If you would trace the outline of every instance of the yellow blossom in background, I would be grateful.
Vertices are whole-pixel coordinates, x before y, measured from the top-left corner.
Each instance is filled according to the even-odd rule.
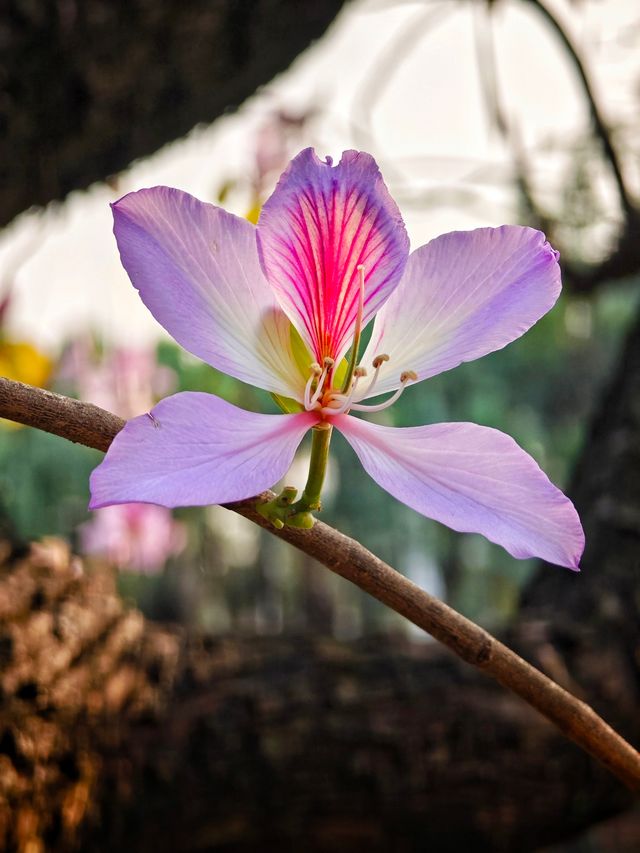
[[[46,386],[52,373],[53,365],[51,360],[29,342],[0,340],[0,376],[13,380],[41,387]],[[5,427],[14,429],[21,428],[20,424],[0,419],[0,423]]]

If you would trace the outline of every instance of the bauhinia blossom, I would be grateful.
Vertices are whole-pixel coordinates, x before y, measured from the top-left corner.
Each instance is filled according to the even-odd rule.
[[[122,262],[147,308],[181,345],[221,371],[273,393],[287,414],[269,415],[244,411],[208,393],[183,392],[162,400],[151,412],[128,421],[91,477],[92,508],[136,500],[170,507],[233,502],[264,491],[285,476],[303,435],[313,428],[312,471],[300,501],[288,488],[262,512],[276,524],[309,524],[308,509],[315,509],[332,426],[343,434],[374,481],[412,508],[459,531],[481,533],[519,559],[534,556],[577,570],[585,539],[574,507],[515,441],[501,432],[469,423],[447,423],[394,429],[363,420],[361,414],[387,408],[412,384],[499,349],[520,336],[554,305],[561,288],[558,256],[539,231],[515,225],[446,234],[410,253],[404,223],[371,155],[347,150],[337,166],[306,149],[293,160],[263,208],[257,226],[177,190],[158,186],[129,194],[113,205],[116,235]],[[369,344],[359,358],[360,331],[375,317]],[[383,394],[392,395],[381,403],[366,402]]]

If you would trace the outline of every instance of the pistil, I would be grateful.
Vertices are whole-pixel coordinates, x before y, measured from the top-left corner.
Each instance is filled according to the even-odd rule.
[[[366,369],[362,367],[357,367],[354,371],[354,377],[350,392],[347,394],[336,394],[332,396],[326,406],[321,409],[321,413],[334,416],[345,413],[351,407],[358,384],[361,378],[365,377],[367,373]],[[332,404],[339,404],[336,406]]]
[[[325,357],[323,361],[325,368],[321,368],[319,364],[315,362],[310,365],[311,374],[306,384],[303,401],[306,410],[311,411],[315,408],[324,391],[328,373],[331,371],[335,363],[333,359],[329,357]],[[315,380],[316,386],[312,395],[311,391]]]

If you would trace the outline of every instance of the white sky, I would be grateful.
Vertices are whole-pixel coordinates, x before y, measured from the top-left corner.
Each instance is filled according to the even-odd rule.
[[[64,338],[94,328],[114,342],[134,345],[155,339],[162,332],[141,303],[120,266],[111,230],[110,202],[132,189],[161,183],[177,186],[210,201],[224,180],[246,173],[252,162],[255,133],[266,113],[276,105],[291,110],[321,107],[303,142],[338,157],[344,148],[361,146],[375,154],[405,216],[414,247],[444,231],[515,221],[514,199],[509,183],[509,158],[500,140],[488,124],[479,83],[475,34],[485,21],[476,3],[389,3],[378,0],[361,0],[348,5],[328,34],[236,114],[199,129],[122,174],[117,190],[99,184],[40,216],[28,213],[0,234],[0,284],[14,279],[14,300],[9,321],[11,331],[54,351]],[[526,3],[508,0],[498,5],[492,28],[501,97],[529,152],[536,152],[536,170],[551,187],[568,165],[567,157],[549,151],[549,141],[570,141],[585,133],[587,117],[574,75],[553,34]],[[640,11],[636,0],[587,0],[579,5],[559,0],[549,4],[560,14],[576,44],[587,57],[595,86],[617,131],[629,137],[637,108]],[[419,191],[445,188],[477,192],[477,203],[463,207],[454,203],[402,207],[407,198]],[[600,251],[612,225],[605,222],[593,231],[593,253]],[[372,136],[362,126],[374,88],[380,90],[370,120]],[[243,197],[231,195],[230,207],[240,214],[247,208]],[[600,183],[603,198],[613,198],[606,175]],[[637,178],[638,161],[626,164]],[[393,46],[400,42],[402,60]],[[420,39],[411,36],[426,29]]]

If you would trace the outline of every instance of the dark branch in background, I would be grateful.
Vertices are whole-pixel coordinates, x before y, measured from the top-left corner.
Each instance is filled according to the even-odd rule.
[[[475,43],[477,58],[477,66],[481,89],[489,118],[499,133],[509,146],[515,169],[514,179],[517,189],[524,204],[529,224],[545,232],[553,242],[554,217],[542,210],[536,199],[531,183],[526,153],[514,119],[507,116],[500,94],[490,13],[494,7],[489,3],[485,8],[483,3],[483,8],[476,8],[475,25]]]
[[[273,493],[266,494],[226,506],[308,554],[334,572],[350,581],[433,636],[464,660],[490,675],[542,713],[567,736],[605,765],[631,789],[640,791],[640,755],[614,731],[587,705],[549,679],[484,630],[420,588],[379,559],[357,542],[319,521],[310,531],[292,528],[274,529],[256,510],[256,500],[272,500]],[[100,449],[108,445],[124,424],[122,420],[94,406],[6,379],[0,379],[0,415]]]
[[[577,75],[583,95],[588,107],[594,136],[600,145],[603,156],[611,171],[617,188],[623,219],[623,223],[615,245],[605,260],[595,266],[582,268],[575,264],[567,262],[567,253],[564,253],[564,279],[573,292],[589,293],[602,283],[612,279],[636,274],[640,268],[640,242],[637,237],[640,226],[640,210],[627,185],[619,155],[614,144],[611,130],[604,118],[584,63],[564,28],[556,17],[541,0],[522,0],[531,5],[543,18],[557,36]],[[536,202],[530,179],[525,155],[516,133],[506,122],[505,126],[506,134],[513,147],[518,186],[535,222],[552,233],[554,218],[541,210]],[[492,8],[489,2],[488,9]]]
[[[138,0],[27,3],[10,0],[2,10],[0,68],[2,95],[0,102],[0,227],[33,205],[43,205],[123,170],[134,160],[153,153],[167,143],[184,136],[198,124],[211,122],[226,110],[237,106],[284,69],[315,39],[320,38],[343,4],[343,0],[217,0],[145,2]]]
[[[640,268],[640,242],[637,237],[640,220],[640,211],[627,185],[619,155],[613,142],[612,133],[604,118],[584,63],[563,26],[541,0],[523,0],[539,12],[558,38],[564,51],[575,71],[588,109],[594,136],[613,175],[623,216],[623,223],[615,245],[606,260],[592,267],[582,267],[568,260],[568,253],[563,252],[564,281],[572,292],[588,293],[600,284],[612,278],[619,278],[637,273]],[[557,217],[542,208],[536,198],[526,152],[513,119],[507,116],[499,95],[494,53],[488,19],[486,31],[476,29],[476,42],[478,53],[478,71],[488,112],[496,128],[510,146],[515,168],[515,180],[532,225],[545,231],[554,244],[558,244],[554,234]],[[490,1],[486,7],[488,17],[495,7]]]
[[[508,116],[501,102],[490,28],[490,16],[498,4],[492,0],[477,0],[478,13],[486,16],[486,27],[482,29],[482,19],[476,17],[476,44],[480,85],[490,120],[509,145],[515,169],[515,183],[525,206],[530,224],[543,230],[560,249],[563,256],[564,280],[569,290],[576,293],[588,293],[609,280],[636,274],[640,268],[640,209],[626,182],[620,156],[614,143],[612,134],[597,100],[585,64],[561,23],[541,0],[522,0],[533,6],[556,35],[576,74],[588,108],[593,135],[613,176],[619,199],[623,220],[615,245],[605,260],[592,266],[581,265],[569,260],[570,252],[565,251],[554,233],[558,217],[542,208],[537,199],[526,152],[512,117]],[[376,106],[394,74],[408,56],[452,8],[437,8],[422,10],[394,35],[374,64],[374,69],[365,80],[354,99],[352,129],[357,144],[367,147],[378,148],[372,126],[372,117]],[[384,170],[393,183],[394,195],[406,205],[426,207],[441,204],[452,205],[464,203],[468,207],[477,201],[466,188],[449,187],[409,192],[402,186],[404,178],[397,164],[385,163]]]
[[[619,157],[612,140],[611,131],[602,115],[602,111],[597,101],[585,66],[578,52],[565,30],[556,17],[541,0],[524,0],[540,13],[559,39],[565,52],[577,73],[583,94],[588,106],[593,130],[597,139],[600,143],[606,160],[610,167],[614,177],[623,212],[629,218],[637,213],[637,207],[631,196],[627,187]]]

